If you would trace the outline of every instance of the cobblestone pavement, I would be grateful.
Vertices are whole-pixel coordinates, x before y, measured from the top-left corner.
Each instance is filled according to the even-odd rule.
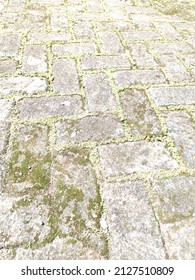
[[[15,0],[0,0],[0,259],[180,259],[195,259],[195,79],[195,5],[189,1],[180,2],[172,7],[155,0]]]

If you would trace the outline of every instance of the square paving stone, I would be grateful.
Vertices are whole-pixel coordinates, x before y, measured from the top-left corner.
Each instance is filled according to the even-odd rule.
[[[56,130],[57,134],[56,145],[60,145],[72,143],[76,143],[84,141],[102,141],[114,138],[119,138],[124,136],[124,132],[123,127],[115,116],[108,114],[109,115],[97,116],[90,116],[77,120],[69,120],[62,122],[56,122]]]
[[[141,135],[149,135],[153,134],[157,135],[161,133],[162,132],[159,121],[156,115],[154,110],[151,106],[150,102],[149,101],[145,96],[143,91],[135,90],[126,90],[122,92],[120,92],[120,97],[123,109],[129,125],[132,134]]]
[[[26,98],[18,102],[19,116],[21,119],[36,118],[47,118],[57,116],[68,116],[81,113],[82,111],[82,100],[80,96],[73,95],[75,96],[66,96],[48,97],[44,97],[33,99],[30,98]]]
[[[100,156],[100,162],[102,167],[102,171],[103,177],[114,176],[118,176],[133,173],[135,172],[150,171],[158,169],[173,169],[178,167],[178,163],[171,157],[169,151],[165,147],[165,143],[151,142],[146,142],[140,141],[138,142],[132,142],[116,144],[105,145],[98,148]]]
[[[59,60],[54,60],[53,65],[53,72],[54,78],[53,85],[53,89],[55,93],[63,93],[78,92],[79,90],[79,84],[77,71],[76,66],[74,59],[61,59]]]
[[[194,167],[195,165],[195,124],[191,118],[186,112],[178,111],[176,112],[170,112],[164,113],[165,121],[166,124],[168,128],[168,135],[173,138],[174,141],[178,150],[182,156],[183,160],[186,164],[187,166]]]
[[[106,183],[101,187],[101,191],[105,208],[109,235],[109,239],[110,259],[130,260],[135,259],[164,259],[165,255],[157,222],[154,215],[149,199],[149,197],[142,181],[133,182],[129,181],[122,183]]]

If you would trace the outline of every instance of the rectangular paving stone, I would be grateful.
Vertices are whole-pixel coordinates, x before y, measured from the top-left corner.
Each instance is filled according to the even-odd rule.
[[[30,72],[46,72],[47,70],[47,51],[46,46],[38,45],[27,45],[24,49],[23,60],[22,71],[25,72],[29,73]]]
[[[160,169],[173,169],[178,167],[177,163],[171,156],[169,152],[165,147],[165,143],[153,142],[146,142],[140,141],[138,142],[130,142],[126,143],[105,145],[98,148],[100,156],[100,162],[102,167],[102,171],[103,177],[113,176],[117,176],[134,173],[135,172],[150,171]]]
[[[194,31],[195,29],[195,22],[179,22],[177,23],[173,23],[174,27],[179,31]]]
[[[93,13],[85,12],[81,12],[79,13],[75,13],[72,15],[73,21],[100,21],[107,20],[111,19],[110,15],[107,13]]]
[[[98,35],[100,39],[101,45],[102,43],[103,52],[107,54],[117,53],[121,53],[124,52],[124,48],[121,43],[119,38],[116,33],[112,32],[98,32]]]
[[[120,30],[124,31],[135,30],[135,26],[130,22],[126,21],[104,21],[100,22],[97,22],[95,23],[96,27],[99,31],[107,31]]]
[[[166,75],[166,77],[170,80],[168,81],[178,82],[182,82],[193,81],[193,79],[182,63],[181,63],[179,59],[177,58],[172,54],[170,55],[162,55],[158,57],[158,60],[161,64]]]
[[[87,54],[93,54],[98,52],[97,47],[95,43],[72,43],[70,44],[65,44],[61,45],[55,44],[52,46],[52,50],[54,54],[54,55],[61,56],[71,56],[69,55],[75,56]]]
[[[121,56],[97,56],[85,57],[81,58],[81,64],[82,70],[90,70],[116,68],[123,68],[130,67],[130,63],[128,59],[125,55]]]
[[[91,22],[75,22],[74,25],[74,29],[76,36],[78,39],[89,40],[94,39],[95,37],[92,24]]]
[[[90,116],[77,120],[68,120],[64,122],[57,122],[55,126],[56,126],[56,134],[57,132],[56,140],[56,144],[59,145],[82,142],[83,141],[102,141],[107,140],[113,138],[119,138],[124,136],[124,131],[122,126],[116,117],[110,114],[106,115],[100,116]]]
[[[133,44],[128,45],[128,49],[130,50],[130,53],[133,59],[135,60],[137,67],[144,68],[146,67],[155,68],[158,66],[154,59],[154,57],[149,53],[146,45],[142,44],[137,44],[133,43]]]
[[[195,177],[181,176],[168,179],[158,179],[152,181],[152,186],[151,188],[152,196],[151,196],[153,207],[160,223],[165,224],[174,223],[189,219],[194,217],[195,209]],[[182,240],[182,235],[181,238]]]
[[[116,105],[113,94],[112,93],[112,89],[105,74],[99,73],[101,74],[87,74],[83,76],[83,82],[87,100],[88,108],[90,112],[103,112],[114,109]]]
[[[47,118],[57,116],[68,116],[81,113],[82,111],[82,101],[80,96],[73,95],[75,96],[67,96],[47,97],[43,97],[34,99],[28,98],[26,98],[18,102],[19,117],[22,119],[35,118]]]
[[[168,128],[168,134],[174,141],[178,150],[181,154],[184,162],[185,162],[187,166],[194,167],[195,165],[195,124],[188,114],[186,112],[178,111],[176,112],[170,112],[164,113],[165,121],[166,124]]]
[[[165,77],[164,76],[161,71],[157,70],[122,70],[113,73],[113,77],[118,88],[119,87],[124,87],[132,85],[144,85],[161,84],[166,83]]]
[[[47,83],[45,79],[36,77],[2,77],[4,78],[0,78],[0,94],[5,95],[21,93],[27,94],[31,95],[39,93],[44,92],[47,90]]]
[[[155,42],[155,43],[150,44],[150,48],[154,53],[161,54],[184,53],[193,52],[193,49],[187,43],[183,42],[179,42],[159,43]]]
[[[54,78],[53,85],[53,89],[55,93],[63,93],[78,92],[79,90],[79,84],[78,77],[75,60],[73,59],[67,59],[69,58],[66,59],[54,60],[53,65],[53,74]]]
[[[134,14],[133,15],[131,11],[129,14],[130,16],[133,20],[133,21],[139,29],[152,28],[154,28],[154,26],[152,22],[151,21],[151,16],[143,14],[144,13],[138,14],[139,13]]]
[[[9,59],[5,60],[0,60],[0,72],[1,74],[6,73],[4,74],[10,73],[14,73],[16,70],[16,61]]]
[[[182,87],[168,87],[150,88],[148,91],[153,99],[156,105],[160,106],[177,105],[191,105],[195,104],[195,86],[184,86]]]
[[[161,133],[162,132],[159,121],[156,115],[154,110],[151,106],[150,102],[149,101],[145,96],[143,91],[135,90],[126,90],[122,92],[120,92],[120,98],[124,113],[128,121],[128,125],[130,129],[132,134],[137,135],[150,135],[152,134],[157,135]]]
[[[154,23],[158,30],[160,30],[164,36],[165,36],[167,40],[182,40],[182,37],[169,22],[156,22]]]
[[[30,32],[28,36],[28,41],[31,43],[42,43],[59,41],[63,41],[67,42],[71,40],[72,38],[71,34],[70,33],[62,32]]]
[[[181,56],[188,68],[189,67],[193,67],[191,68],[195,67],[195,54],[194,53],[192,54],[186,54],[182,56]]]
[[[138,31],[134,32],[121,32],[121,34],[125,41],[150,41],[161,40],[163,39],[161,35],[158,32],[154,31]]]
[[[0,34],[0,57],[5,56],[16,56],[18,54],[21,40],[21,35],[19,34]]]
[[[107,224],[109,232],[109,244],[110,254],[109,252],[110,259],[120,260],[155,259],[165,259],[165,254],[157,222],[153,213],[150,202],[149,196],[146,191],[143,181],[130,182],[132,181],[128,181],[123,183],[106,183],[101,187],[101,191],[105,207]]]
[[[6,140],[7,140],[8,134],[9,124],[10,120],[10,116],[11,110],[13,106],[13,102],[4,99],[0,99],[0,154],[1,154],[4,148]]]

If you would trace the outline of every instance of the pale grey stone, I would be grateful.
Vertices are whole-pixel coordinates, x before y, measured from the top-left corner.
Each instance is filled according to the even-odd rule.
[[[81,12],[77,12],[79,13],[74,13],[72,16],[73,20],[76,21],[101,21],[105,20],[105,21],[110,19],[110,15],[107,13],[99,13]]]
[[[102,185],[101,190],[106,214],[109,236],[110,259],[122,260],[153,259],[165,259],[165,254],[161,239],[161,235],[158,229],[158,224],[155,218],[146,189],[142,181],[133,182],[129,181],[122,183],[106,183]]]
[[[8,132],[10,119],[10,115],[13,104],[13,102],[2,99],[0,99],[0,152],[1,154],[3,150],[5,145],[6,140],[8,137]],[[0,176],[1,178],[1,173]]]
[[[87,74],[83,76],[83,80],[84,86],[86,93],[88,107],[90,112],[102,112],[114,109],[116,105],[113,94],[112,93],[112,89],[105,74]]]
[[[173,54],[179,53],[183,53],[192,52],[193,50],[187,43],[183,42],[170,42],[160,43],[154,42],[156,43],[151,43],[150,47],[153,52],[158,54],[170,54],[175,53]]]
[[[81,58],[81,66],[83,70],[93,70],[98,69],[119,68],[123,68],[130,67],[130,62],[126,56],[124,55],[119,56],[121,57],[115,56],[97,56],[85,57]]]
[[[63,93],[78,92],[79,90],[79,84],[77,71],[76,66],[74,59],[68,59],[70,58],[66,59],[54,60],[53,65],[53,76],[54,74],[53,88],[54,92],[59,93]]]
[[[154,110],[151,106],[149,101],[145,96],[143,91],[135,90],[125,90],[124,92],[120,93],[120,97],[123,109],[126,117],[132,134],[141,135],[149,135],[153,134],[157,135],[161,133],[162,132],[159,121],[156,115]]]
[[[3,77],[5,78],[0,78],[0,94],[6,95],[13,94],[22,93],[30,95],[36,94],[41,92],[45,92],[47,89],[47,83],[45,79],[37,77]]]
[[[90,22],[75,22],[74,27],[75,33],[77,38],[80,39],[88,40],[90,39],[94,39],[95,37],[92,25]]]
[[[67,16],[64,14],[51,14],[50,19],[51,24],[51,28],[55,29],[59,29],[68,28],[69,26]]]
[[[182,56],[182,57],[184,61],[188,68],[189,67],[195,67],[195,54],[194,53],[192,54],[186,54]]]
[[[0,34],[0,57],[5,56],[16,56],[18,54],[20,45],[21,37],[21,35],[19,34]]]
[[[24,72],[46,72],[47,70],[47,51],[45,46],[37,45],[29,45],[25,47],[24,52],[22,70]]]
[[[57,116],[68,116],[81,113],[82,111],[82,101],[80,96],[79,96],[73,95],[75,96],[67,96],[47,97],[43,97],[34,99],[28,98],[23,99],[23,100],[18,102],[19,116],[21,119],[36,118],[47,118]]]
[[[139,13],[133,14],[131,13],[130,15],[133,20],[138,28],[141,29],[150,28],[154,28],[154,26],[152,22],[151,21],[151,16],[144,14],[137,14]],[[151,38],[153,41],[153,34]],[[144,32],[144,37],[146,38],[145,34]],[[150,30],[149,32],[151,32]]]
[[[102,43],[103,52],[107,54],[118,53],[120,53],[124,52],[124,48],[121,43],[119,38],[116,33],[112,32],[98,32],[98,36],[100,37],[101,45]]]
[[[96,22],[96,26],[99,31],[107,31],[120,30],[124,31],[135,30],[135,26],[130,22],[124,21],[104,21],[102,22]]]
[[[67,42],[71,40],[72,37],[70,33],[62,32],[30,32],[28,35],[28,39],[30,43],[42,43],[59,41],[63,41]]]
[[[0,59],[0,74],[6,73],[4,74],[9,73],[14,73],[16,70],[16,61],[9,59],[5,60],[3,60],[1,61]]]
[[[195,104],[195,86],[182,86],[184,87],[179,86],[177,87],[168,87],[150,88],[148,91],[153,99],[156,105],[160,106],[177,105],[191,105]]]
[[[102,168],[102,173],[104,177],[113,176],[117,176],[126,174],[130,174],[136,172],[150,171],[160,169],[173,169],[178,167],[178,163],[172,158],[169,152],[165,147],[165,143],[138,141],[140,142],[132,142],[116,144],[112,144],[104,146],[101,146],[98,148],[100,156],[100,161]]]
[[[113,77],[118,88],[119,87],[126,87],[132,85],[144,85],[161,84],[166,83],[165,77],[164,76],[161,71],[157,70],[120,70],[122,71],[117,71],[113,73]]]
[[[195,166],[195,124],[188,114],[186,112],[178,111],[176,112],[170,112],[164,113],[165,121],[166,124],[168,128],[168,133],[170,137],[172,137],[175,142],[177,148],[182,155],[182,157],[184,161],[187,165],[192,167]]]
[[[163,39],[161,35],[155,31],[135,31],[137,32],[133,31],[135,32],[121,32],[122,35],[125,41],[150,41],[161,40]]]
[[[167,39],[168,40],[182,40],[182,37],[169,22],[156,22],[154,23],[158,30],[160,30],[164,35]]]
[[[109,115],[97,116],[89,116],[75,121],[71,120],[70,121],[60,122],[56,123],[57,139],[57,144],[62,144],[75,143],[85,141],[101,141],[113,138],[122,137],[124,136],[124,131],[122,126],[114,115],[108,114]]]
[[[93,54],[98,52],[97,49],[97,47],[95,43],[69,43],[71,44],[66,44],[60,45],[54,44],[52,48],[54,55],[61,56],[75,56],[87,54]]]

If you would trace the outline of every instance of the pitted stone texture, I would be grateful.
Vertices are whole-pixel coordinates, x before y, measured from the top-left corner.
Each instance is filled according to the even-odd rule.
[[[117,87],[125,87],[133,85],[144,85],[161,84],[166,83],[165,77],[164,76],[161,71],[157,70],[123,70],[121,71],[117,71],[113,73],[113,77],[115,81]]]
[[[38,32],[30,32],[28,36],[28,39],[30,43],[43,43],[59,41],[63,41],[67,42],[71,40],[71,36],[72,37],[70,33],[62,32]]]
[[[13,102],[2,99],[0,99],[0,152],[1,154],[4,148],[5,143],[8,136],[8,132],[10,117],[11,110],[13,105]],[[1,173],[0,175],[1,177]]]
[[[54,55],[61,56],[77,56],[87,54],[93,54],[98,52],[97,49],[97,47],[95,43],[73,43],[69,44],[57,45],[58,44],[53,45],[52,50],[54,54]]]
[[[184,66],[180,61],[178,58],[177,58],[172,54],[170,55],[160,55],[162,56],[158,57],[158,60],[162,66],[165,73],[169,81],[178,82],[189,82],[194,80]]]
[[[29,45],[25,47],[24,54],[22,70],[24,72],[46,72],[47,70],[47,63],[46,61],[47,57],[46,53],[47,51],[45,46],[35,45]]]
[[[8,95],[20,93],[25,94],[31,95],[39,93],[44,92],[47,90],[47,84],[46,80],[38,77],[3,77],[5,78],[0,78],[0,94],[4,95]]]
[[[52,29],[60,29],[67,28],[69,27],[68,23],[68,19],[67,19],[66,15],[62,14],[51,14],[50,18],[51,26]]]
[[[17,204],[19,200],[9,197],[5,195],[0,195],[0,209],[1,213],[0,218],[0,237],[1,235],[0,246],[3,247],[18,246],[25,243],[27,244],[35,242],[35,240],[43,240],[47,236],[49,232],[48,217],[48,209],[44,205],[41,196],[36,197],[33,202],[28,205],[24,206],[18,206]]]
[[[84,57],[81,59],[82,67],[83,70],[90,70],[116,68],[125,68],[130,67],[130,63],[128,59],[125,55],[121,56],[98,56]]]
[[[188,33],[190,34],[185,34],[185,38],[186,37],[188,42],[193,46],[195,45],[195,34],[193,33]]]
[[[56,123],[57,139],[57,144],[62,144],[75,143],[83,141],[100,141],[107,140],[113,138],[123,137],[124,133],[123,128],[116,117],[110,114],[106,115],[96,116],[90,116],[74,121],[72,120],[64,122],[60,122]]]
[[[124,183],[105,183],[101,189],[105,209],[106,209],[107,224],[109,233],[109,239],[110,259],[124,260],[145,259],[164,259],[165,255],[157,222],[153,213],[150,203],[149,197],[142,181],[133,182],[129,181]]]
[[[117,144],[112,144],[104,146],[101,146],[98,148],[100,156],[100,162],[102,167],[102,171],[103,177],[114,176],[118,176],[135,172],[150,171],[158,169],[173,169],[178,167],[178,163],[171,157],[169,151],[165,147],[165,143],[151,142],[145,142],[142,141],[138,142],[132,142]]]
[[[56,237],[51,243],[47,244],[43,247],[34,250],[30,249],[19,248],[16,250],[16,254],[15,258],[19,260],[91,260],[89,259],[93,260],[104,259],[99,254],[98,250],[94,250],[93,248],[89,248],[89,245],[85,246],[81,241],[75,241],[74,243],[70,237],[69,239]]]
[[[151,16],[150,16],[143,14],[135,13],[137,14],[131,14],[130,12],[130,17],[132,18],[136,25],[139,29],[152,28],[154,28],[154,26],[152,22],[151,21]]]
[[[61,59],[59,60],[54,60],[53,65],[53,76],[54,74],[53,88],[54,92],[59,93],[63,93],[78,92],[79,90],[79,84],[77,71],[76,66],[74,59]]]
[[[193,218],[187,221],[177,222],[173,224],[169,224],[163,225],[161,226],[161,230],[167,251],[170,259],[189,260],[194,260],[195,258],[195,245],[194,247],[195,241],[195,219]]]
[[[103,112],[114,109],[116,105],[113,94],[112,93],[112,89],[105,74],[87,74],[83,76],[83,82],[86,93],[88,108],[90,112]]]
[[[75,96],[67,96],[47,97],[43,97],[34,99],[26,98],[21,101],[18,102],[19,116],[21,119],[36,118],[47,118],[57,116],[68,116],[78,114],[82,112],[82,101],[80,96],[73,95]]]
[[[18,54],[20,45],[21,37],[21,35],[17,34],[0,34],[0,57],[5,56],[16,56]]]
[[[14,60],[8,59],[7,60],[3,60],[1,61],[0,59],[0,74],[13,73],[16,71],[16,62]]]
[[[109,54],[116,53],[120,53],[124,52],[124,48],[121,43],[119,38],[115,32],[98,32],[98,36],[100,37],[100,41],[102,45],[103,53]]]
[[[195,103],[195,86],[186,86],[182,87],[166,87],[152,88],[148,90],[156,105],[160,106],[177,105],[194,105]]]
[[[146,45],[142,44],[134,44],[136,43],[129,45],[128,48],[130,49],[130,53],[133,58],[135,61],[137,66],[141,68],[149,67],[152,68],[156,68],[158,66],[154,59],[154,57],[149,53]]]
[[[195,216],[195,177],[179,176],[174,178],[157,180],[152,181],[152,202],[156,215],[161,223],[165,224],[179,222],[191,218]]]
[[[182,53],[193,52],[193,49],[187,43],[183,42],[168,42],[170,43],[164,42],[166,43],[151,43],[150,48],[152,51],[153,52],[159,54],[171,54]]]
[[[102,22],[96,22],[96,26],[99,31],[103,31],[116,30],[120,30],[124,31],[135,30],[135,26],[130,22],[118,21],[112,21],[106,22],[108,21],[104,21]]]
[[[104,20],[106,21],[111,19],[110,15],[107,13],[94,13],[84,12],[80,12],[78,13],[74,13],[72,16],[73,20],[77,22],[78,21],[85,21],[83,22],[92,21],[104,21]]]
[[[182,57],[184,61],[187,66],[187,67],[194,68],[195,66],[195,54],[194,53],[192,54],[187,54],[180,56]]]
[[[175,29],[170,23],[166,22],[156,22],[154,23],[158,30],[160,30],[162,33],[167,39],[168,40],[182,40],[182,37]]]
[[[154,110],[151,106],[149,101],[145,96],[143,91],[133,90],[125,90],[124,92],[120,93],[120,97],[123,109],[127,119],[132,134],[141,135],[149,135],[153,134],[157,135],[161,133],[161,129],[160,124]]]
[[[187,165],[192,167],[195,166],[195,124],[188,114],[185,112],[180,111],[176,112],[170,112],[164,113],[165,121],[168,128],[168,132],[169,136],[173,138],[175,142],[177,148],[181,154],[184,161]]]
[[[163,39],[161,35],[155,31],[137,31],[135,32],[121,32],[122,35],[125,41],[150,41],[161,40]]]
[[[95,37],[92,25],[90,22],[83,22],[85,23],[81,22],[75,22],[74,27],[75,33],[77,38],[80,39],[87,40],[91,39]]]

